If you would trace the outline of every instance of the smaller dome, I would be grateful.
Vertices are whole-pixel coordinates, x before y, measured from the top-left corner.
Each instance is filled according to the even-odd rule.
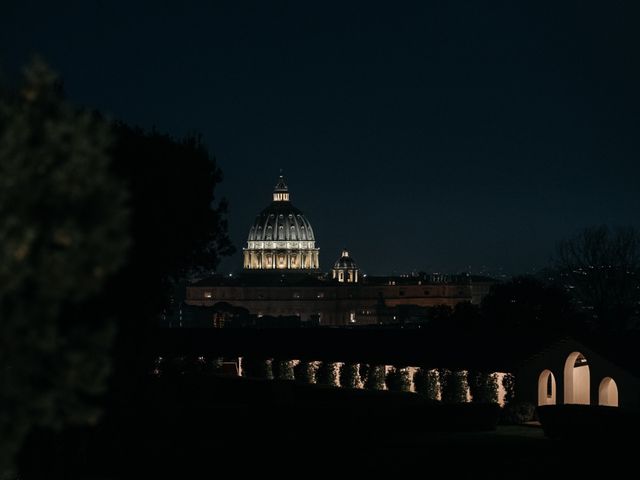
[[[343,249],[340,259],[336,261],[334,265],[334,269],[357,269],[357,265],[353,258],[349,256],[349,252],[345,249]]]

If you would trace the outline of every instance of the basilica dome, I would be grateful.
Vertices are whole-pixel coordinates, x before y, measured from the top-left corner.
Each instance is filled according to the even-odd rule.
[[[310,223],[301,211],[291,204],[288,188],[281,175],[273,191],[273,200],[271,204],[259,213],[249,231],[247,246],[244,250],[244,268],[265,270],[274,269],[314,270],[319,268],[318,250],[315,246],[315,236]]]
[[[309,222],[301,211],[293,206],[290,202],[272,202],[274,203],[258,214],[255,221],[249,232],[248,241],[315,241],[313,230]]]

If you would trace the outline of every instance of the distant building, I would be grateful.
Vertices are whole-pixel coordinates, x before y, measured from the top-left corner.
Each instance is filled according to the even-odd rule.
[[[332,279],[336,280],[340,283],[357,283],[359,274],[357,266],[354,260],[349,256],[349,252],[345,249],[344,249],[339,260],[335,262],[332,272]]]
[[[479,303],[492,283],[491,279],[466,275],[427,275],[387,277],[363,276],[348,250],[344,249],[328,275],[319,271],[319,251],[311,224],[301,211],[291,204],[289,189],[281,175],[273,192],[273,202],[258,214],[250,229],[246,246],[243,250],[243,273],[235,277],[214,276],[189,285],[186,292],[186,304],[191,306],[212,307],[220,302],[243,308],[259,318],[296,316],[304,323],[324,325],[346,325],[396,323],[407,318],[407,308],[398,310],[399,306],[413,306],[410,317],[415,318],[422,308],[439,305],[453,306],[463,302]],[[226,320],[213,322],[219,325]]]

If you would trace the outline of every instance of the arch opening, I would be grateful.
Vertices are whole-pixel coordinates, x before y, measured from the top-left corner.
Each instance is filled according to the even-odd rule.
[[[546,369],[541,372],[538,381],[538,405],[556,405],[556,383],[554,375],[550,370]]]
[[[599,386],[599,405],[608,406],[619,407],[618,390],[616,382],[610,377],[605,377],[601,382]]]
[[[567,358],[564,369],[564,404],[590,404],[590,372],[587,360],[583,354],[579,352],[572,352]]]

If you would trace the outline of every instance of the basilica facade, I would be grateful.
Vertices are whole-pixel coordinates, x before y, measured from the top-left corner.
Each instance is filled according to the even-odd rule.
[[[186,291],[186,305],[213,308],[219,305],[240,307],[259,317],[297,316],[304,322],[309,321],[321,325],[350,325],[392,323],[399,320],[400,315],[419,315],[422,309],[438,305],[454,306],[463,302],[478,303],[493,283],[491,279],[459,275],[420,275],[388,277],[364,276],[350,252],[345,248],[333,264],[331,271],[326,273],[320,269],[319,252],[313,227],[302,211],[292,205],[289,188],[281,175],[274,189],[271,203],[257,215],[249,231],[246,245],[243,249],[243,272],[234,276],[214,276],[189,285]]]

